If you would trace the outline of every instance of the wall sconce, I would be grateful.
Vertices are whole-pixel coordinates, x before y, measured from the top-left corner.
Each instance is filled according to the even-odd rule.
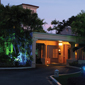
[[[58,51],[60,52],[61,51],[59,47]]]
[[[48,63],[49,65],[49,61],[47,61],[47,65],[45,66],[49,66]]]
[[[62,46],[62,43],[57,44],[60,46]]]
[[[58,45],[61,46],[62,46],[62,41],[59,41]]]
[[[60,48],[58,49],[59,53],[58,51],[59,55],[61,55],[61,49]]]

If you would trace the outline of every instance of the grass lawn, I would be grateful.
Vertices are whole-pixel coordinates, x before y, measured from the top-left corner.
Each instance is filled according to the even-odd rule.
[[[58,78],[55,78],[54,76],[53,77],[63,85],[80,85],[80,84],[68,84],[68,80],[70,80],[70,82],[69,82],[70,83],[70,82],[74,82],[74,83],[77,82],[78,78],[81,78],[82,76],[81,73],[77,73],[77,74],[63,75],[58,77]],[[85,81],[85,77],[83,77],[83,79]],[[71,80],[73,80],[71,81]],[[81,84],[82,85],[82,84]],[[85,84],[84,85],[85,85]]]

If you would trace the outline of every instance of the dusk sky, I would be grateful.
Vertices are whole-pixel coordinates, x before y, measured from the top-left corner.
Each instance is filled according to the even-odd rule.
[[[85,0],[1,0],[1,2],[3,5],[7,5],[9,3],[11,5],[18,5],[23,3],[27,4],[36,5],[40,7],[37,9],[37,11],[39,18],[44,19],[45,19],[45,21],[49,24],[45,26],[48,27],[50,25],[51,21],[55,19],[61,21],[64,19],[66,20],[72,16],[74,15],[74,16],[81,12],[81,10],[85,10]]]

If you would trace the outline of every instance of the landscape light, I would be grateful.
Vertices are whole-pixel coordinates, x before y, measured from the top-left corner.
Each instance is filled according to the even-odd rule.
[[[84,66],[82,68],[85,72],[85,66]]]
[[[83,77],[84,76],[85,78],[85,67],[84,65],[81,69],[81,73]]]

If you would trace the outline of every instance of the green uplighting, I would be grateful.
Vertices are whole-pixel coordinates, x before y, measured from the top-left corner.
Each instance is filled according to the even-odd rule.
[[[13,44],[11,42],[11,54],[13,51]]]
[[[4,44],[5,44],[6,51],[6,55],[10,55],[8,54],[13,52],[13,44],[9,42],[5,42]]]
[[[6,55],[9,55],[9,49],[10,48],[6,47]]]

